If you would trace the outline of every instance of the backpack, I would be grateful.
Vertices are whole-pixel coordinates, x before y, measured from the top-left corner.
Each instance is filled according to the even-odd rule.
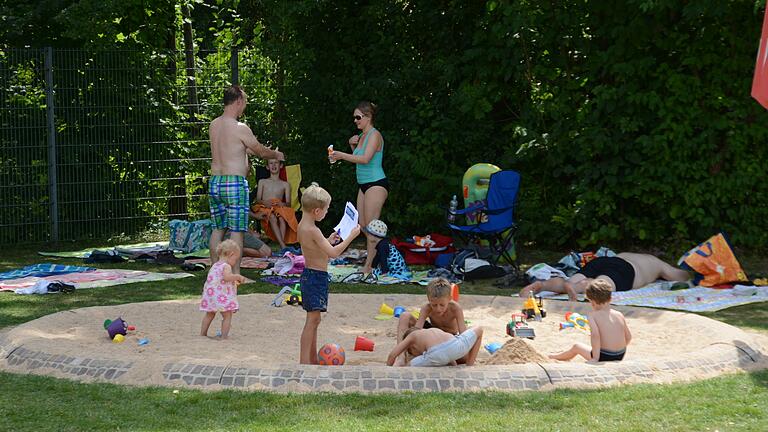
[[[460,277],[464,275],[464,270],[465,262],[467,258],[474,259],[480,259],[476,251],[471,249],[461,249],[453,255],[449,268],[452,272]]]
[[[180,220],[172,220],[168,223],[170,230],[170,239],[168,249],[182,251],[180,252],[188,253],[203,249],[208,249],[213,227],[212,221],[207,219],[192,222]]]
[[[501,267],[491,264],[487,261],[480,258],[475,250],[468,249],[464,249],[455,254],[451,264],[451,271],[459,277],[467,281],[482,279],[489,279],[498,278],[506,275],[506,271]]]

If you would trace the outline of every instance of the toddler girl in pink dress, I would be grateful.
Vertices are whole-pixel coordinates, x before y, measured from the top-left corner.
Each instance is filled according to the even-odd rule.
[[[225,240],[218,245],[217,250],[219,261],[213,264],[210,269],[203,290],[200,306],[200,310],[206,312],[202,322],[201,336],[207,336],[208,330],[218,311],[222,316],[221,339],[227,339],[231,324],[232,314],[240,308],[237,299],[237,285],[247,280],[243,276],[232,272],[233,268],[240,256],[240,248],[233,240]]]

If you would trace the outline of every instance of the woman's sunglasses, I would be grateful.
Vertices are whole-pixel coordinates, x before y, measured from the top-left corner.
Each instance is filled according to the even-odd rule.
[[[355,121],[358,121],[362,119],[364,117],[359,115],[354,115],[353,117]]]

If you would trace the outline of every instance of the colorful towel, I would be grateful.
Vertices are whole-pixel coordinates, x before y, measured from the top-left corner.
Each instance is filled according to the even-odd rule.
[[[277,236],[272,230],[271,224],[269,222],[269,217],[273,215],[286,221],[286,231],[283,240],[284,244],[293,244],[298,242],[297,236],[298,222],[296,218],[295,211],[290,207],[274,205],[271,207],[267,207],[261,204],[252,205],[252,210],[259,218],[261,222],[261,226],[265,234],[275,241],[277,241]]]
[[[96,270],[86,273],[74,273],[39,277],[31,276],[9,280],[0,281],[0,291],[14,291],[18,289],[33,286],[40,280],[59,281],[70,284],[74,284],[77,289],[95,288],[141,282],[153,281],[157,281],[190,277],[195,276],[188,273],[159,273],[131,270],[109,269],[111,270]]]
[[[293,278],[276,275],[266,276],[261,279],[262,281],[273,284],[273,285],[280,286],[293,285],[300,282],[300,278],[298,277]]]
[[[406,281],[388,276],[382,276],[363,280],[362,273],[359,272],[359,267],[352,265],[328,265],[328,272],[333,283],[359,283],[378,284],[382,285],[412,283],[425,286],[435,277],[428,277],[429,271],[425,270],[421,271],[414,271],[411,279]],[[292,285],[299,282],[299,278],[290,278],[277,275],[263,276],[261,280],[278,286]],[[360,277],[355,277],[358,273]]]
[[[259,269],[268,269],[270,262],[275,262],[275,259],[266,258],[246,257],[242,257],[240,268]],[[195,264],[199,263],[207,266],[211,266],[211,262],[210,258],[197,258],[195,259],[186,259],[185,262]]]
[[[358,283],[373,283],[382,285],[399,284],[404,284],[411,283],[426,286],[431,280],[436,278],[428,276],[429,270],[417,271],[412,271],[412,275],[410,279],[406,280],[389,276],[378,276],[377,278],[365,279],[364,281],[359,266],[353,265],[334,265],[328,264],[328,271],[331,276],[331,282]],[[360,277],[355,277],[357,273]]]
[[[650,307],[695,312],[713,312],[728,308],[752,303],[768,301],[768,286],[744,286],[738,285],[731,289],[717,289],[702,287],[696,287],[679,290],[670,290],[674,282],[664,281],[658,281],[645,287],[622,292],[613,292],[611,304],[617,305]],[[541,293],[543,297],[556,300],[567,300],[567,295],[554,293],[545,291]],[[583,300],[585,295],[581,294],[578,299]]]
[[[46,252],[38,252],[39,255],[44,256],[67,258],[79,258],[83,259],[88,258],[93,250],[115,250],[122,255],[128,256],[145,252],[163,250],[167,249],[168,242],[153,242],[149,243],[141,243],[124,245],[110,246],[92,247],[78,251]]]
[[[30,276],[44,277],[45,276],[81,272],[88,272],[96,270],[96,268],[67,265],[44,263],[40,264],[35,264],[22,268],[0,273],[0,280],[15,279]]]

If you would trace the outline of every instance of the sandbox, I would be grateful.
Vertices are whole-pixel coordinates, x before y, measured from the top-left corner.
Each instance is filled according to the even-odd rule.
[[[587,313],[589,304],[551,301],[544,304],[549,314],[542,322],[531,322],[537,338],[493,358],[483,348],[477,365],[439,368],[387,367],[384,361],[395,343],[396,320],[375,320],[381,303],[416,309],[426,300],[423,295],[331,294],[328,313],[323,315],[317,343],[338,342],[346,351],[346,363],[343,367],[298,365],[298,341],[306,313],[299,307],[284,305],[278,309],[269,305],[274,295],[258,294],[239,296],[241,310],[234,316],[230,339],[223,341],[199,336],[201,317],[196,300],[151,302],[77,309],[45,316],[3,332],[0,336],[0,369],[13,372],[42,374],[86,381],[103,381],[131,385],[188,386],[210,389],[234,388],[277,391],[354,391],[365,392],[412,391],[538,390],[565,387],[586,388],[644,382],[657,383],[702,379],[729,372],[753,370],[768,367],[765,354],[768,338],[713,320],[692,314],[631,307],[616,307],[624,312],[634,337],[623,362],[589,364],[583,361],[562,362],[548,361],[545,355],[568,347],[575,342],[590,343],[588,334],[576,329],[558,330],[566,311]],[[519,312],[523,301],[515,296],[461,296],[460,302],[471,325],[485,328],[484,343],[509,341],[504,329],[512,312]],[[102,322],[119,317],[137,327],[119,345],[109,340]],[[355,336],[364,336],[376,342],[374,352],[353,351]],[[220,325],[218,318],[211,327],[212,336]],[[137,344],[142,337],[150,340],[145,346]]]

